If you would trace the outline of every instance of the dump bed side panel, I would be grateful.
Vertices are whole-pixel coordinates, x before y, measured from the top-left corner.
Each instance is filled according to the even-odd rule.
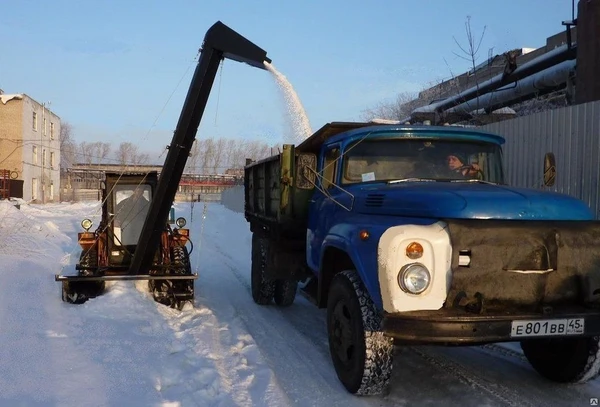
[[[281,190],[280,187],[280,176],[281,172],[280,163],[280,155],[276,155],[252,164],[245,167],[245,212],[247,219],[259,219],[266,222],[276,224],[279,219],[279,210]]]

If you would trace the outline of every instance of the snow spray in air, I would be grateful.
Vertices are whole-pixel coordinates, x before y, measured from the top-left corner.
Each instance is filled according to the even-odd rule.
[[[312,132],[308,118],[300,100],[293,87],[286,77],[278,71],[272,64],[265,62],[266,69],[273,74],[276,80],[278,86],[282,93],[286,103],[288,113],[287,118],[292,130],[292,139],[286,141],[298,144],[310,136]]]

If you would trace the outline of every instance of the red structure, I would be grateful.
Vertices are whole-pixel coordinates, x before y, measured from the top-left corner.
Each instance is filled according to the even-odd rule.
[[[186,175],[184,174],[179,184],[180,186],[203,187],[214,187],[229,186],[238,185],[243,183],[243,177],[232,175]]]
[[[10,196],[10,170],[0,170],[0,199],[8,199]]]

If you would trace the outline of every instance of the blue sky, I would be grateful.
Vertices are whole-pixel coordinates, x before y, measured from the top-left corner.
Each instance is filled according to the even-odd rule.
[[[479,34],[487,26],[480,53],[481,62],[491,47],[497,54],[513,48],[543,46],[547,37],[564,29],[560,21],[571,19],[571,0],[428,0],[412,1],[406,0],[236,1],[146,0],[66,1],[0,0],[0,88],[7,93],[26,93],[40,102],[50,102],[50,109],[72,125],[76,141],[109,141],[116,147],[122,141],[134,142],[150,153],[161,151],[171,140],[195,65],[194,59],[207,29],[219,20],[266,50],[274,65],[293,85],[307,113],[313,132],[329,121],[361,120],[362,111],[405,91],[418,91],[433,81],[447,78],[468,68],[467,63],[452,53],[460,52],[453,39],[465,44],[464,22],[470,14],[473,32]],[[286,109],[273,77],[269,72],[226,59],[215,81],[197,138],[218,137],[260,139],[270,143],[280,143],[287,128],[285,124]]]

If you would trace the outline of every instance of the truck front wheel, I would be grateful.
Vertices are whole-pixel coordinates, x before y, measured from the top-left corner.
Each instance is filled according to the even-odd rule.
[[[381,330],[382,316],[376,308],[358,275],[354,270],[348,270],[337,274],[333,279],[328,297],[327,314],[327,324],[330,352],[338,378],[350,393],[358,395],[373,395],[387,392],[391,376],[393,360],[393,339],[384,336]]]
[[[260,237],[253,233],[252,240],[252,253],[251,276],[251,291],[254,302],[260,305],[266,305],[270,304],[273,298],[275,289],[275,281],[268,280],[265,276],[265,271],[267,264],[267,259],[269,248],[269,240],[263,237]]]
[[[538,373],[550,380],[563,383],[584,383],[597,377],[600,371],[600,337],[596,337],[525,340],[520,343],[524,354],[532,366]]]

